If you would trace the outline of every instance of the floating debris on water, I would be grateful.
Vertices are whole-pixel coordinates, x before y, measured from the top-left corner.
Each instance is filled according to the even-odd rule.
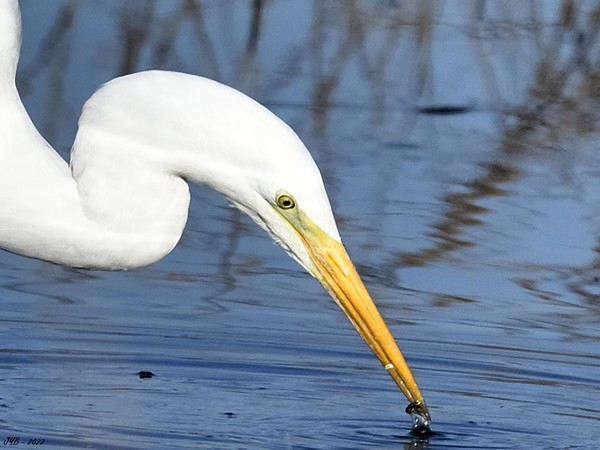
[[[152,372],[148,371],[141,371],[136,375],[138,375],[140,379],[149,379],[155,376]]]

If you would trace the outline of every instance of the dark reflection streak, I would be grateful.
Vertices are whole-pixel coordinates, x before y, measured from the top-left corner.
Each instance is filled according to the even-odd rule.
[[[417,75],[416,80],[418,84],[416,92],[420,98],[423,94],[424,90],[432,73],[433,26],[434,22],[433,19],[436,8],[434,2],[428,1],[420,2],[417,18],[415,35],[417,59]]]
[[[309,52],[310,78],[313,79],[320,77],[323,71],[324,53],[324,49],[323,44],[326,40],[325,27],[325,21],[327,16],[327,12],[325,8],[325,3],[321,0],[313,0],[312,5],[312,13],[313,17],[311,23],[311,27],[309,33],[310,39],[308,46],[310,50]]]
[[[202,4],[192,0],[186,0],[186,14],[188,14],[192,23],[195,34],[199,44],[199,64],[202,69],[203,74],[212,78],[223,81],[218,58],[212,42],[211,37],[206,28],[204,21],[204,13]]]
[[[346,65],[349,61],[353,49],[364,39],[363,32],[363,24],[355,1],[348,1],[343,3],[335,3],[330,6],[336,6],[333,10],[338,12],[333,17],[342,17],[334,25],[339,25],[342,29],[341,40],[338,44],[333,56],[328,64],[319,63],[321,70],[318,74],[318,79],[313,82],[314,89],[312,96],[312,118],[316,133],[321,134],[326,131],[328,119],[328,109],[333,94],[340,82]],[[313,23],[325,26],[329,22],[321,15],[326,12],[324,7],[319,7],[317,10],[318,16]],[[324,50],[318,48],[325,42],[319,42],[317,45],[318,53],[324,56]]]
[[[246,45],[246,52],[255,54],[257,50],[261,27],[263,12],[264,0],[254,0],[252,4],[252,16],[249,35]]]
[[[313,112],[313,133],[323,135],[324,126],[320,123],[322,118],[322,114],[316,112],[324,107],[318,103],[318,96],[315,92],[318,84],[317,80],[321,79],[323,75],[325,63],[325,53],[324,44],[326,41],[327,14],[326,3],[320,0],[313,0],[313,17],[310,33],[310,49],[309,53],[311,65],[310,75],[312,80],[313,92],[311,100],[311,109]]]
[[[432,447],[429,444],[429,438],[425,437],[413,436],[411,438],[411,442],[406,442],[403,446],[404,450],[428,450]]]
[[[156,43],[152,52],[152,61],[151,66],[155,68],[162,68],[166,66],[168,61],[172,54],[176,39],[178,35],[177,31],[185,17],[184,11],[182,11],[180,6],[179,10],[177,7],[171,14],[165,14],[164,18],[160,20],[155,37]]]
[[[172,11],[164,14],[162,19],[157,21],[154,36],[154,42],[150,51],[152,56],[151,63],[151,68],[160,68],[176,70],[190,71],[187,59],[180,61],[176,55],[177,39],[185,34],[184,26],[188,20],[192,27],[193,35],[199,44],[192,47],[198,52],[196,58],[200,73],[211,78],[222,80],[218,59],[204,21],[205,17],[203,4],[194,0],[184,0],[173,7]]]
[[[485,91],[489,99],[489,103],[496,106],[500,110],[504,109],[504,103],[502,97],[501,83],[499,81],[499,75],[496,71],[492,62],[488,56],[489,48],[488,40],[482,38],[480,39],[474,38],[472,42],[471,48],[478,63],[475,67],[481,74],[481,79],[485,86]],[[467,31],[471,36],[478,37],[479,35],[478,25],[482,24],[484,20],[483,13],[483,9],[474,8],[475,10],[472,15],[474,19],[467,26]],[[497,125],[502,126],[500,118]],[[485,2],[481,2],[477,4],[485,4]]]
[[[432,82],[431,78],[433,54],[433,33],[435,21],[435,15],[439,8],[439,2],[436,6],[431,2],[419,2],[416,8],[414,19],[409,22],[410,30],[414,40],[414,55],[407,66],[409,86],[405,91],[411,105],[418,105],[422,103],[427,91],[428,83]],[[403,113],[399,122],[398,131],[399,140],[404,141],[408,137],[417,126],[420,118],[413,110],[409,109]]]
[[[54,54],[57,48],[63,44],[65,40],[65,36],[71,28],[73,21],[77,4],[73,0],[69,0],[62,5],[58,13],[54,25],[51,26],[30,65],[19,69],[19,85],[23,95],[27,95],[34,80],[38,76],[42,73],[44,67],[49,66],[54,59]]]
[[[238,66],[238,71],[239,87],[248,95],[256,97],[257,93],[258,75],[260,71],[257,61],[257,56],[262,26],[262,18],[264,14],[264,0],[254,0],[252,4],[252,16],[247,39],[245,51],[241,60]]]
[[[41,296],[40,289],[40,285],[37,283],[16,281],[14,282],[7,282],[2,285],[2,290],[12,294],[13,293],[19,293],[28,295]],[[59,303],[64,304],[73,304],[78,301],[63,295],[43,293],[43,297],[46,299],[50,299],[55,300]],[[74,280],[57,279],[50,284],[70,283]]]
[[[155,14],[155,9],[156,3],[143,0],[132,1],[124,2],[118,13],[119,41],[123,43],[123,50],[117,74],[120,76],[134,72],[138,66],[138,62],[142,51],[147,42],[152,26]]]
[[[225,249],[221,252],[219,260],[219,271],[225,285],[225,289],[219,292],[220,295],[232,290],[236,287],[236,276],[232,271],[235,266],[232,261],[236,253],[240,238],[246,231],[242,222],[240,212],[237,208],[230,208],[230,217],[227,222],[231,226],[230,231],[227,236],[227,244]]]
[[[578,65],[582,66],[584,71],[587,73],[598,69],[597,65],[591,60],[590,56],[595,54],[593,47],[597,44],[600,31],[600,5],[596,5],[596,8],[591,12],[587,18],[587,22],[585,27],[586,31],[584,35],[580,33],[577,37],[578,52],[576,56]]]
[[[54,116],[59,112],[66,109],[64,90],[66,82],[66,78],[64,75],[64,68],[69,67],[70,55],[70,49],[72,41],[71,34],[72,36],[75,8],[75,4],[68,3],[64,5],[59,14],[59,21],[58,25],[61,29],[61,44],[56,47],[55,56],[49,66],[50,76],[49,82],[52,87],[46,106],[46,118],[42,126],[47,140],[51,141],[55,141],[58,132]]]
[[[366,45],[363,44],[359,49],[359,63],[366,78],[370,83],[372,90],[372,99],[370,108],[372,113],[371,124],[372,128],[378,128],[385,123],[385,113],[391,108],[386,103],[390,96],[387,91],[386,75],[389,71],[389,67],[394,61],[394,54],[400,43],[400,33],[402,29],[402,21],[397,17],[393,17],[390,23],[385,26],[383,44],[375,51],[371,50],[367,51]],[[376,25],[372,29],[377,30]],[[366,108],[363,104],[362,109]]]
[[[19,81],[25,93],[33,79],[41,73],[46,66],[50,74],[49,84],[52,86],[46,107],[46,111],[44,123],[41,128],[47,139],[52,142],[55,138],[60,125],[57,118],[64,117],[66,108],[64,99],[65,71],[69,63],[71,38],[76,10],[79,5],[73,1],[67,1],[61,6],[54,24],[51,28],[33,63],[21,71]]]

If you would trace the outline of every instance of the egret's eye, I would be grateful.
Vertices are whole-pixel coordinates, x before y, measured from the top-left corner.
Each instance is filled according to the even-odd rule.
[[[276,201],[278,206],[282,209],[291,209],[295,207],[296,203],[294,199],[290,195],[284,194],[282,194],[277,197]]]

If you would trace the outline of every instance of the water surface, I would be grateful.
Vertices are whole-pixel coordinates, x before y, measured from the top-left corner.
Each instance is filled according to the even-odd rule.
[[[194,187],[189,223],[179,247],[163,261],[145,269],[113,273],[69,269],[0,252],[0,427],[5,437],[43,438],[45,448],[152,449],[222,448],[226,449],[505,448],[594,448],[600,437],[600,322],[599,117],[598,2],[530,2],[264,1],[72,1],[22,1],[25,30],[19,84],[26,104],[40,130],[63,155],[68,155],[81,105],[101,83],[121,74],[151,68],[181,70],[215,78],[251,94],[292,125],[307,144],[322,170],[345,244],[411,365],[431,409],[435,434],[427,438],[412,438],[403,397],[327,294],[260,230],[208,188]],[[139,371],[152,371],[153,379],[139,379]]]

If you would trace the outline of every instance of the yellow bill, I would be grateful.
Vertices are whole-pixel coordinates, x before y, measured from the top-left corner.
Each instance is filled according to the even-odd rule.
[[[429,431],[430,416],[423,397],[410,369],[387,326],[361,280],[343,245],[326,234],[301,211],[297,210],[290,214],[283,213],[282,216],[289,222],[304,244],[314,264],[313,274],[325,287],[378,358],[410,403],[406,410],[413,417],[413,428],[418,432]]]

